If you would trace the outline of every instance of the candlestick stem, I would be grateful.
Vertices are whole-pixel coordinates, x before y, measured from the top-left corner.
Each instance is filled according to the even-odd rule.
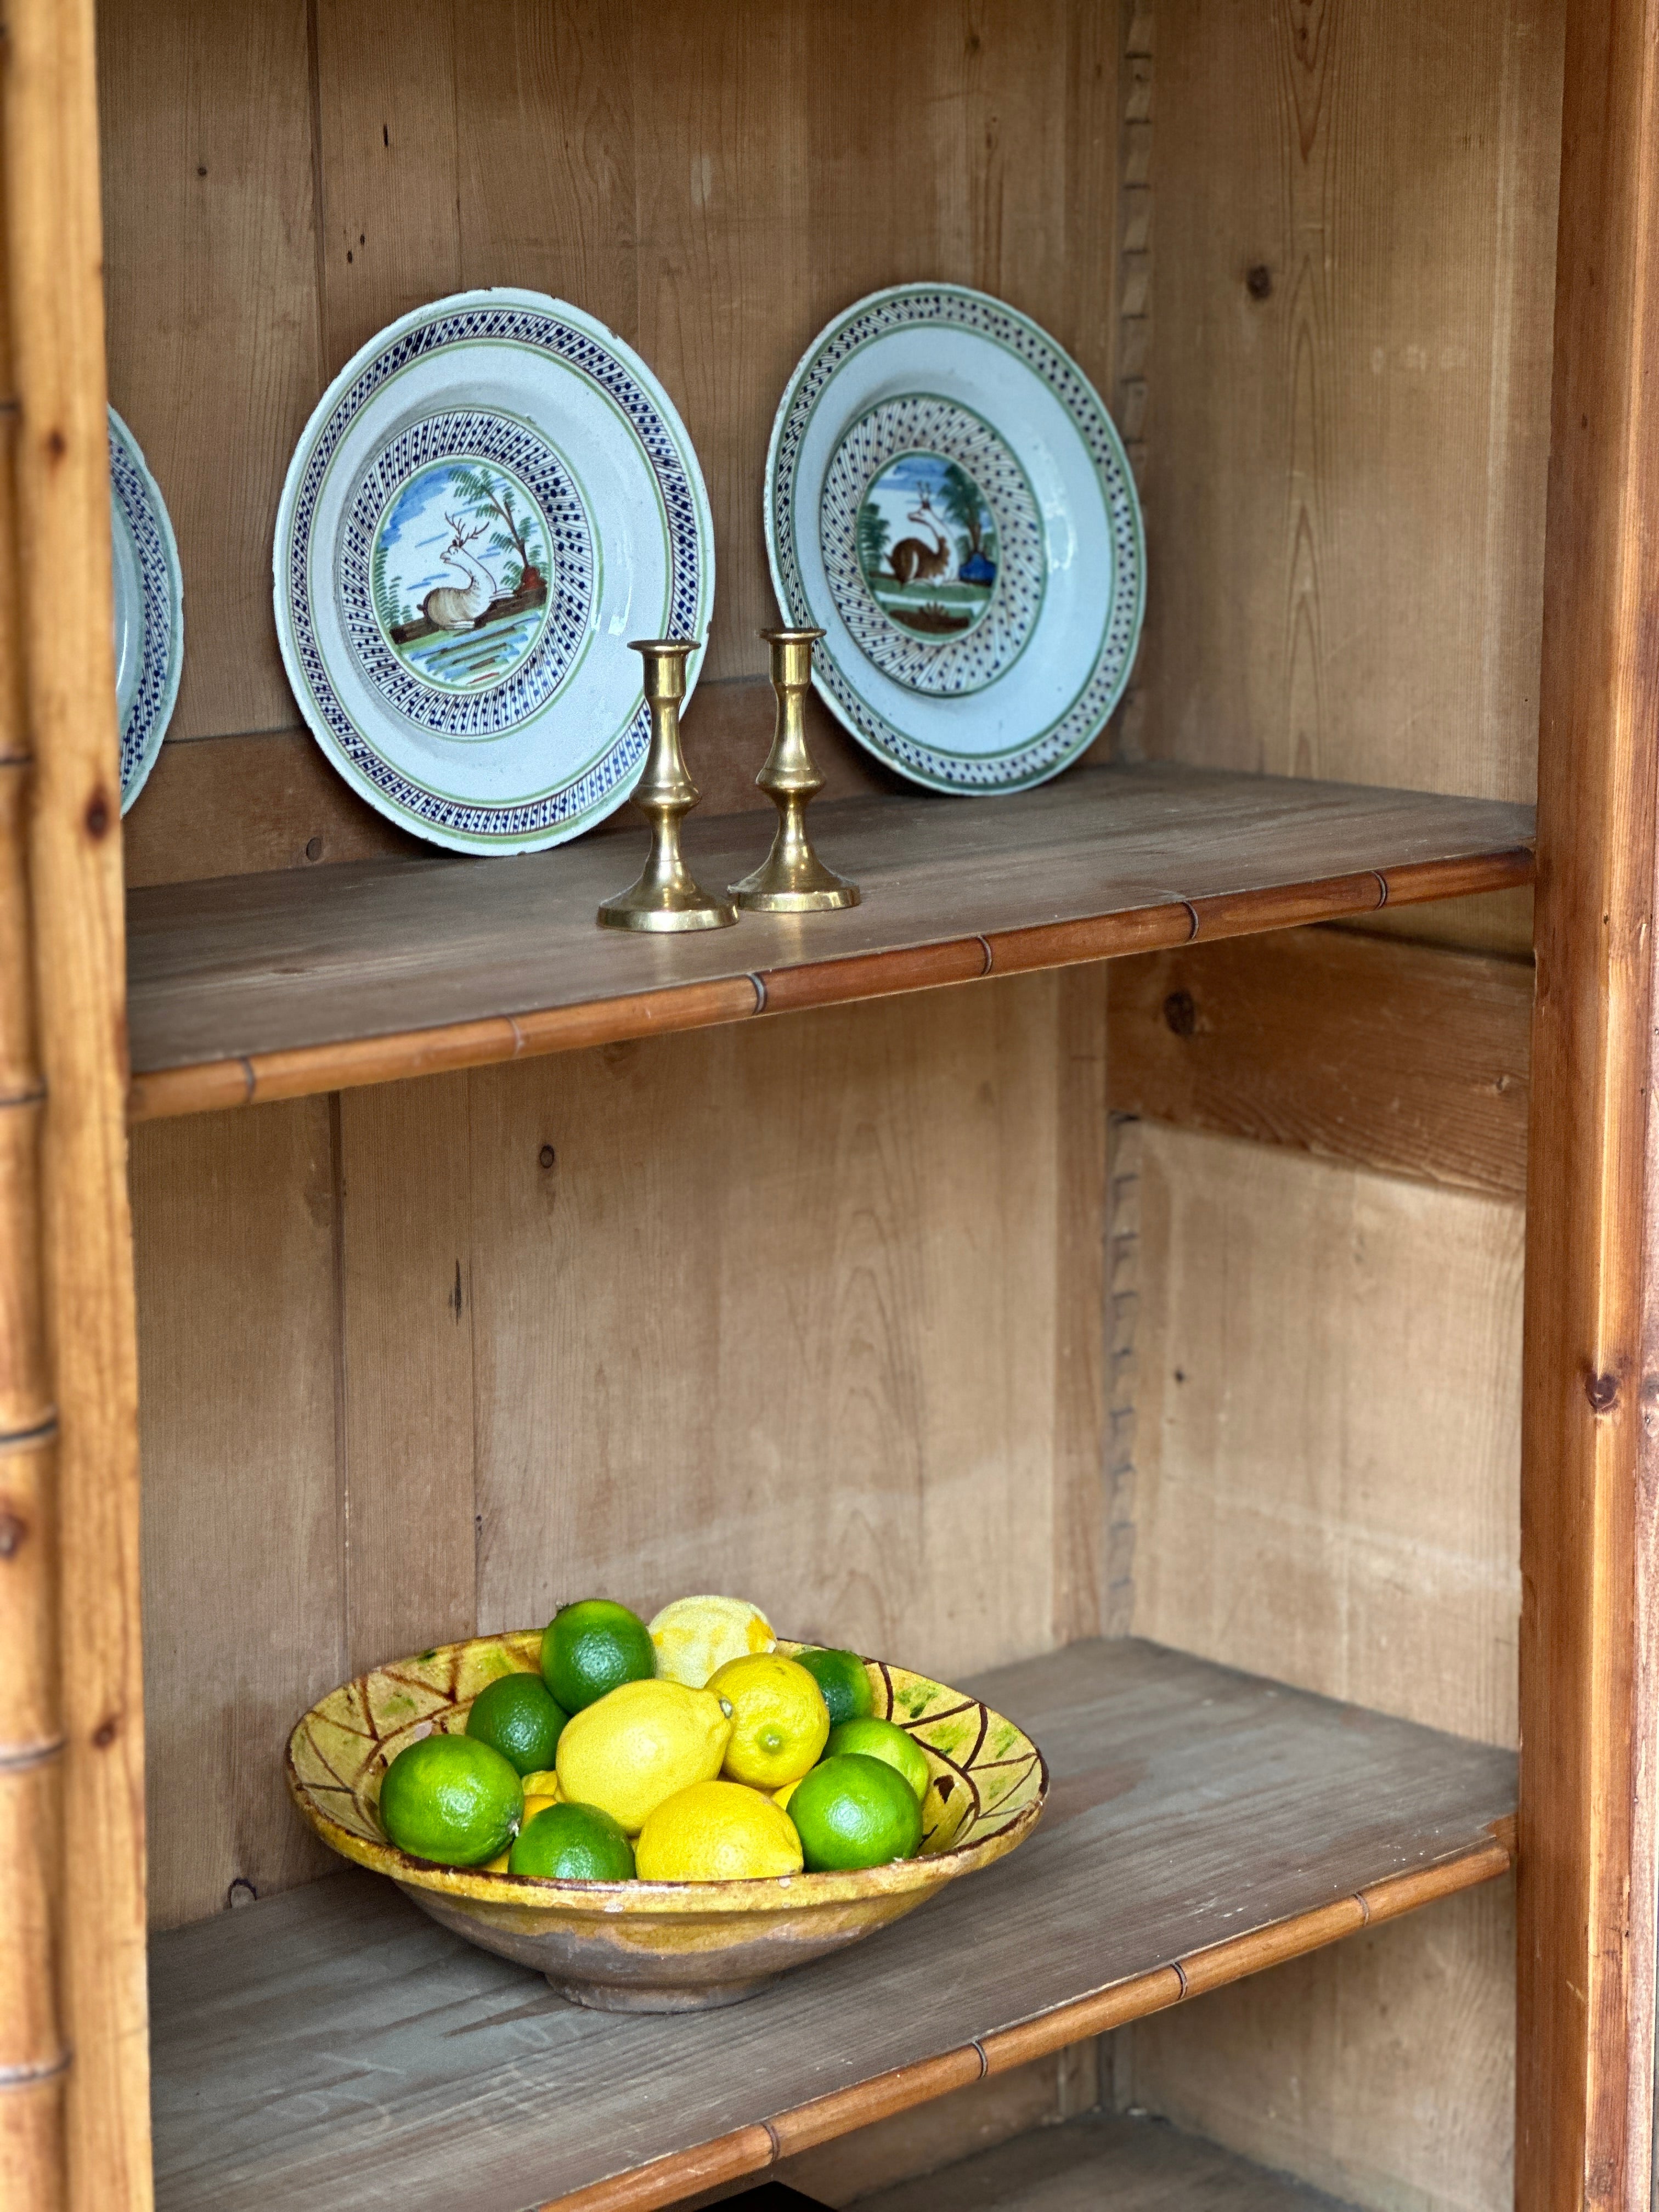
[[[812,647],[823,634],[820,629],[772,629],[760,633],[770,647],[770,678],[777,699],[774,739],[768,758],[754,781],[775,804],[780,819],[767,861],[730,889],[738,906],[753,910],[799,913],[844,909],[860,902],[858,885],[831,871],[816,856],[806,826],[805,808],[824,783],[811,757],[805,731],[805,701],[810,687]]]
[[[602,902],[597,915],[599,926],[636,932],[672,933],[730,926],[738,919],[734,905],[704,890],[687,866],[681,851],[681,823],[701,797],[686,769],[680,738],[680,707],[686,693],[686,661],[696,647],[692,640],[631,641],[644,661],[644,696],[650,709],[651,733],[645,766],[632,798],[652,825],[652,847],[644,869],[634,885]]]

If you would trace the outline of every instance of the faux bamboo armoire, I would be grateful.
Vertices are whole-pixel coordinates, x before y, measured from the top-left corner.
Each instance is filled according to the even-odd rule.
[[[1655,1918],[1653,1650],[1656,719],[1656,0],[921,0],[911,9],[744,0],[679,13],[571,0],[15,0],[2,36],[5,266],[0,511],[0,2205],[24,2212],[343,2206],[635,2212],[776,2172],[831,2203],[971,2185],[1012,2205],[1070,2160],[1102,2201],[1278,2201],[1285,2174],[1347,2203],[1558,2211],[1651,2203]],[[945,803],[904,791],[819,716],[820,838],[866,903],[794,932],[750,917],[712,963],[599,940],[592,904],[633,872],[635,828],[521,862],[432,863],[329,777],[283,684],[269,610],[269,537],[287,457],[319,392],[366,336],[422,300],[503,283],[574,300],[639,346],[683,410],[711,484],[720,585],[704,682],[686,722],[710,866],[761,857],[768,588],[757,497],[775,397],[813,332],[865,291],[939,276],[1006,296],[1070,347],[1114,408],[1146,507],[1152,599],[1131,694],[1082,767],[1018,799]],[[583,2014],[455,1944],[302,1834],[280,1784],[286,1729],[334,1681],[442,1638],[538,1622],[556,1601],[605,1589],[646,1610],[699,1587],[754,1595],[783,1625],[994,1688],[1051,1756],[1054,1805],[1021,1853],[878,1940],[708,2023]],[[123,823],[112,710],[106,398],[131,422],[168,498],[185,568],[190,658],[162,760]]]

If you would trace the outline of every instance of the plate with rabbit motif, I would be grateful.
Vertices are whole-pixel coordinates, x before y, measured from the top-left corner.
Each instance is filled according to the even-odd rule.
[[[650,725],[633,637],[706,635],[714,587],[713,535],[707,493],[691,442],[667,392],[635,351],[582,310],[535,293],[497,289],[453,295],[407,314],[368,341],[324,393],[292,458],[273,548],[276,617],[288,677],[310,728],[336,769],[371,805],[417,837],[460,852],[506,854],[544,848],[577,836],[621,805],[639,778]],[[688,691],[696,680],[701,653],[688,663]]]
[[[1076,362],[1029,318],[984,293],[945,284],[893,287],[856,302],[821,332],[794,371],[777,410],[769,453],[764,519],[773,580],[786,622],[823,629],[813,681],[832,711],[867,748],[916,782],[945,792],[990,794],[1028,788],[1060,773],[1097,736],[1127,684],[1145,605],[1145,540],[1128,459],[1103,403]]]
[[[182,575],[173,532],[162,496],[127,425],[112,407],[108,411],[108,449],[111,481],[112,602],[122,811],[131,807],[155,763],[175,705],[182,672],[183,645]]]

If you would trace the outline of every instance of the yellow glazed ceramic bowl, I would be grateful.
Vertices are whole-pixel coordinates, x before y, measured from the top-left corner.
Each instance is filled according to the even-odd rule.
[[[301,1719],[289,1741],[285,1767],[289,1790],[306,1820],[338,1853],[389,1877],[436,1921],[476,1944],[543,1972],[557,1992],[581,2004],[612,2009],[681,2010],[737,2002],[787,1969],[842,1947],[902,1916],[954,1878],[988,1865],[1016,1848],[1039,1820],[1048,1778],[1039,1750],[1017,1727],[969,1696],[895,1666],[867,1662],[876,1712],[907,1728],[924,1751],[933,1776],[924,1804],[921,1856],[863,1871],[731,1881],[583,1883],[446,1868],[403,1853],[386,1840],[377,1812],[385,1768],[405,1745],[434,1730],[464,1731],[473,1698],[500,1675],[539,1668],[540,1632],[529,1632],[458,1643],[377,1669],[333,1691]]]

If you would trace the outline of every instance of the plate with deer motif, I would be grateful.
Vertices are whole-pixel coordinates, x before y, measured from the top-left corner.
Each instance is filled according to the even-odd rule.
[[[1127,685],[1144,617],[1146,558],[1142,520],[1129,463],[1105,406],[1081,369],[1054,339],[1012,307],[967,288],[940,284],[894,287],[856,302],[821,332],[794,371],[776,413],[768,458],[764,520],[773,580],[786,622],[823,629],[813,681],[832,711],[867,748],[917,783],[945,792],[991,794],[1028,788],[1060,773],[1097,737]]]
[[[130,808],[156,762],[176,702],[183,667],[183,580],[174,536],[165,503],[134,437],[113,408],[108,410],[108,449],[111,481],[112,605],[122,811]]]
[[[288,472],[273,549],[276,625],[289,680],[309,727],[336,769],[371,805],[417,837],[460,852],[506,854],[543,848],[580,834],[623,803],[642,768],[650,722],[632,637],[706,635],[714,589],[713,536],[707,494],[691,441],[666,392],[638,354],[582,310],[534,293],[495,289],[453,295],[405,315],[368,342],[333,381],[312,415]],[[688,663],[688,692],[696,680],[701,653]]]

